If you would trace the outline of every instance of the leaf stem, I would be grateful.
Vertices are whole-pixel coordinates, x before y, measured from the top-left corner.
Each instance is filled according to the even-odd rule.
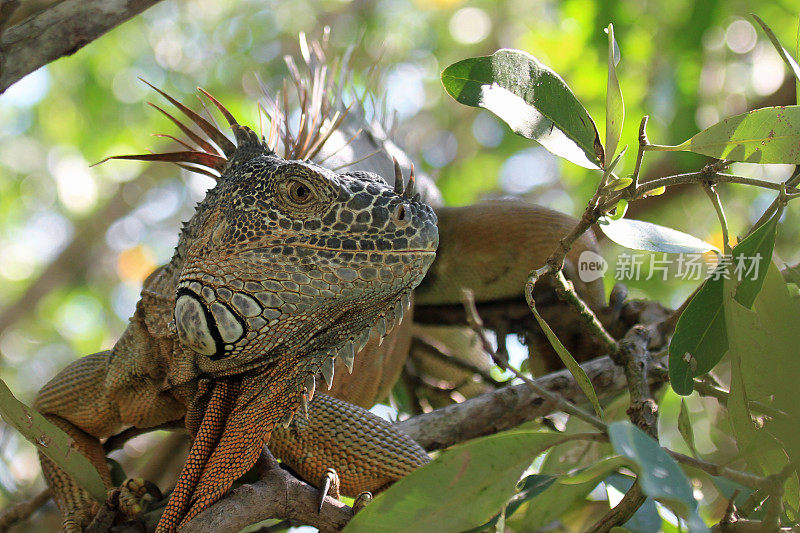
[[[729,234],[727,221],[720,198],[714,186],[710,185],[705,181],[702,185],[704,191],[708,196],[714,207],[720,223],[723,240],[723,248],[724,254],[729,255],[733,252],[730,247]]]
[[[644,149],[646,151],[684,151],[682,145],[674,145],[676,146],[669,145],[665,145],[647,144]]]

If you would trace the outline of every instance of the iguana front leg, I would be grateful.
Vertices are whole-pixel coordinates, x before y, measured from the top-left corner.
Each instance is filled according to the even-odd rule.
[[[123,370],[136,368],[134,355],[108,351],[84,357],[72,363],[41,389],[34,407],[68,434],[74,441],[73,446],[90,460],[100,474],[107,488],[111,488],[111,478],[100,439],[110,436],[125,425],[133,425],[136,420],[141,427],[153,426],[182,417],[185,409],[175,398],[159,393],[147,374],[137,375]],[[52,490],[53,497],[65,517],[64,530],[79,531],[90,522],[99,507],[95,501],[47,457],[40,455],[44,476]],[[120,367],[113,362],[121,358],[131,364]]]

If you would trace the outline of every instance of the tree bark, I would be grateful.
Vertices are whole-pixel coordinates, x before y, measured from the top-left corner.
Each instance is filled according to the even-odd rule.
[[[65,0],[54,6],[39,12],[2,32],[0,36],[0,95],[11,85],[33,71],[61,57],[73,54],[87,44],[161,0]]]

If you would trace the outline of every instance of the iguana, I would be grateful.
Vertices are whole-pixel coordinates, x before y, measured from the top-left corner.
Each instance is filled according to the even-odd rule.
[[[424,450],[386,422],[355,404],[370,407],[393,384],[408,353],[409,321],[400,322],[411,306],[412,291],[423,279],[434,259],[439,239],[436,214],[417,194],[413,171],[405,187],[399,164],[387,181],[373,172],[355,171],[338,174],[307,160],[323,150],[337,119],[320,120],[312,136],[297,135],[289,155],[308,157],[284,159],[275,153],[273,130],[267,139],[242,125],[211,95],[204,93],[230,123],[235,144],[218,128],[159,89],[155,89],[199,126],[212,143],[161,109],[190,139],[184,152],[116,157],[171,162],[220,177],[182,231],[173,259],[147,278],[129,326],[111,350],[76,360],[43,387],[34,406],[73,438],[75,447],[90,458],[110,488],[111,481],[100,441],[126,426],[153,427],[182,418],[194,442],[157,531],[175,531],[217,500],[254,464],[264,444],[306,480],[317,482],[330,467],[338,471],[344,494],[377,491],[429,460]],[[489,204],[476,209],[445,209],[442,235],[455,235],[471,224],[474,231],[511,230],[520,237],[523,260],[509,266],[496,257],[459,255],[468,242],[442,243],[452,254],[441,258],[421,297],[447,302],[463,286],[483,284],[488,296],[520,293],[519,277],[549,252],[574,221],[552,210],[519,204]],[[90,521],[98,506],[48,458],[41,456],[42,468],[64,518],[64,530],[78,531]],[[336,367],[354,369],[353,375],[338,379],[330,395],[315,394],[320,375],[330,389]],[[590,239],[582,240],[575,253],[594,245]]]

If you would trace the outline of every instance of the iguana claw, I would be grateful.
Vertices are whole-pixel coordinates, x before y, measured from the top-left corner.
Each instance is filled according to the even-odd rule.
[[[334,373],[334,360],[332,357],[328,357],[324,362],[320,370],[325,380],[328,390],[332,388]]]
[[[318,509],[321,513],[325,498],[329,495],[338,500],[340,496],[340,481],[336,469],[328,468],[322,478],[318,503]]]
[[[372,501],[373,497],[372,492],[364,491],[359,494],[355,499],[352,507],[354,515],[356,514],[365,508]]]

